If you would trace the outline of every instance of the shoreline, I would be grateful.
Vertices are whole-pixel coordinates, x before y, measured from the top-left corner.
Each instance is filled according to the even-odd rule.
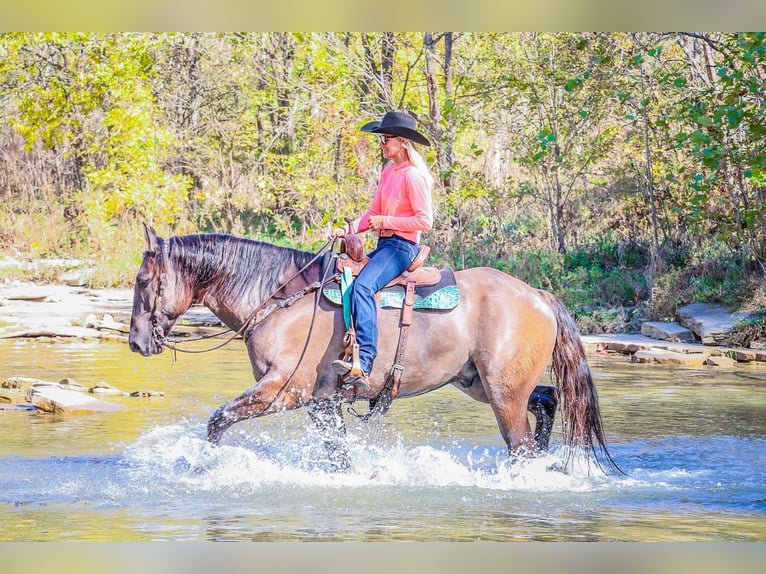
[[[0,282],[0,339],[29,338],[62,338],[127,340],[133,296],[132,289],[122,288],[94,289],[63,284],[41,284],[17,281]],[[766,367],[766,350],[670,341],[655,339],[639,334],[586,334],[581,336],[587,355],[620,355],[631,358],[631,362],[659,363],[696,366],[708,364],[720,367],[750,364]],[[182,316],[174,330],[179,335],[214,333],[219,327],[212,323],[217,321],[205,307],[195,306]]]

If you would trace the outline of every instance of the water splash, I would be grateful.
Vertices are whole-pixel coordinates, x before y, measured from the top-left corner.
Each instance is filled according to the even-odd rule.
[[[125,460],[136,483],[166,484],[167,488],[206,491],[226,491],[249,493],[271,488],[299,487],[354,488],[399,486],[409,488],[466,487],[502,491],[509,490],[531,492],[585,492],[612,487],[618,478],[606,475],[582,457],[568,457],[562,446],[535,458],[511,461],[504,447],[483,447],[451,445],[446,447],[410,443],[398,435],[383,441],[373,434],[353,433],[347,437],[352,465],[351,472],[333,473],[320,441],[311,438],[286,440],[277,433],[260,432],[258,436],[238,435],[227,445],[215,447],[206,442],[204,426],[167,425],[151,429],[125,449]],[[560,471],[568,463],[566,472]]]

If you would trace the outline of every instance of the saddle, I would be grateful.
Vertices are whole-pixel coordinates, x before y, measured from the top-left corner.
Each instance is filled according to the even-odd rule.
[[[440,282],[441,274],[439,270],[433,267],[422,267],[430,253],[430,247],[421,245],[417,254],[407,269],[399,276],[386,285],[387,288],[397,285],[405,286],[411,282],[416,286],[433,286]],[[342,274],[346,268],[350,268],[353,276],[357,276],[370,260],[365,254],[363,244],[358,235],[348,234],[342,241],[336,267],[337,272]]]

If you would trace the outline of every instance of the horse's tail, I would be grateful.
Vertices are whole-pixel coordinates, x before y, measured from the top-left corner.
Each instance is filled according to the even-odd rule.
[[[577,327],[573,318],[565,306],[556,296],[544,291],[539,291],[555,313],[557,321],[557,331],[552,360],[552,372],[555,383],[562,397],[562,405],[561,409],[564,428],[564,441],[567,446],[582,447],[593,454],[598,466],[603,469],[602,459],[619,472],[623,472],[611,457],[606,444],[596,390],[590,369],[586,359],[584,347]]]

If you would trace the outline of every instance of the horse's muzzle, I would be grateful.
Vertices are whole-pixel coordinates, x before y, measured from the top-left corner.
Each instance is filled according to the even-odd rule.
[[[132,352],[138,353],[145,357],[161,353],[164,349],[163,345],[157,342],[154,337],[137,337],[132,332],[129,336],[129,347]]]
[[[149,350],[143,348],[137,344],[133,342],[129,342],[129,347],[132,352],[139,353],[143,356],[148,356],[151,354]]]

